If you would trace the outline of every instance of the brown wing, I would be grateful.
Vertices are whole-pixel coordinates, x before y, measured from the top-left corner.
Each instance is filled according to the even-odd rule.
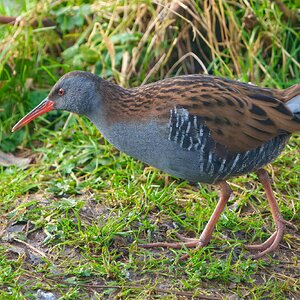
[[[300,124],[294,120],[293,114],[290,111],[283,103],[269,95],[258,93],[246,94],[239,91],[230,93],[223,91],[221,92],[216,89],[212,89],[209,98],[199,94],[198,101],[184,106],[188,110],[190,114],[201,117],[209,128],[215,141],[225,146],[229,151],[236,152],[241,152],[256,148],[279,134],[283,132],[291,133],[300,129]]]

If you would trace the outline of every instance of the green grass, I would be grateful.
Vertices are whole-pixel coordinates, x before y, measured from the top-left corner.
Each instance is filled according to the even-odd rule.
[[[187,12],[173,8],[176,14],[156,19],[167,11],[150,1],[107,1],[104,6],[92,1],[76,1],[77,6],[71,6],[72,0],[36,5],[36,1],[16,1],[20,6],[10,6],[0,3],[0,13],[4,15],[25,14],[27,20],[53,16],[64,39],[51,29],[33,29],[22,24],[18,27],[5,26],[0,28],[1,71],[0,94],[0,145],[3,151],[15,151],[16,155],[33,158],[32,164],[24,169],[13,167],[0,167],[0,299],[35,299],[38,293],[52,292],[60,299],[187,299],[205,296],[209,299],[224,299],[237,296],[243,299],[298,299],[300,295],[299,261],[300,249],[299,229],[288,228],[283,241],[274,255],[257,260],[251,259],[243,246],[248,243],[258,243],[267,239],[274,230],[273,222],[263,190],[255,175],[251,174],[230,180],[234,195],[217,224],[211,243],[202,250],[146,250],[138,247],[138,243],[176,239],[174,233],[178,232],[192,237],[200,235],[217,202],[217,187],[201,185],[192,186],[145,165],[119,152],[105,141],[95,127],[85,119],[63,113],[53,112],[41,118],[21,131],[11,134],[10,129],[18,119],[43,99],[56,79],[63,73],[76,68],[89,70],[126,86],[134,86],[177,74],[202,72],[198,63],[201,59],[209,72],[269,86],[285,87],[299,81],[299,28],[282,20],[281,13],[277,6],[263,0],[259,6],[254,0],[247,9],[244,1],[211,5],[210,13],[196,1],[188,8],[197,15],[190,19]],[[300,180],[299,137],[294,136],[279,159],[267,168],[274,182],[274,191],[284,218],[300,228]],[[242,17],[254,13],[257,20],[254,26],[246,25]],[[178,259],[187,252],[191,252],[190,258],[183,262]],[[294,1],[284,1],[290,9],[295,9]],[[198,61],[187,54],[193,51]],[[224,40],[217,40],[221,30]]]

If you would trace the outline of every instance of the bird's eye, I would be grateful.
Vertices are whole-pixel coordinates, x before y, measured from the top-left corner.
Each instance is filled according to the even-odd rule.
[[[58,91],[58,95],[63,96],[65,92],[64,89],[60,88]]]

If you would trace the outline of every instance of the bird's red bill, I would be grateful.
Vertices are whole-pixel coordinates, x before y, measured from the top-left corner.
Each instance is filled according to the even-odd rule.
[[[12,132],[16,131],[23,127],[25,125],[32,121],[34,119],[41,115],[54,109],[54,102],[46,98],[46,99],[41,102],[41,103],[25,116],[12,128]]]

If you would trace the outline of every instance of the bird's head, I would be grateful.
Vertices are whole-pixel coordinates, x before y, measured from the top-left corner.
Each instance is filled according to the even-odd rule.
[[[18,122],[12,129],[13,132],[21,128],[39,116],[52,110],[63,110],[83,115],[88,115],[92,113],[96,105],[99,104],[101,96],[101,78],[90,73],[81,71],[73,71],[62,76],[53,87],[47,97],[36,107]]]

